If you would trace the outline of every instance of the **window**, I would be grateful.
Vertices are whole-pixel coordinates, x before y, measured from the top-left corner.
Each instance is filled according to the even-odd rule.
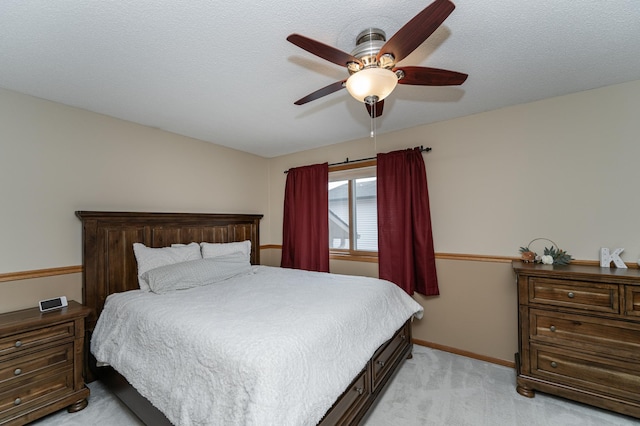
[[[376,174],[375,161],[361,164],[337,167],[330,169],[329,176],[329,246],[331,254],[342,256],[366,256],[373,257],[377,256],[378,245],[377,220]]]

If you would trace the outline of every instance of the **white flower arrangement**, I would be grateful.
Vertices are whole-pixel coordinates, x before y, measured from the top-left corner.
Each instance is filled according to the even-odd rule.
[[[521,259],[525,262],[541,263],[548,265],[567,265],[574,259],[566,251],[559,249],[553,241],[545,238],[536,238],[529,243],[526,247],[520,247]],[[542,255],[539,255],[530,249],[531,244],[538,240],[545,240],[552,243],[552,247],[545,247]]]

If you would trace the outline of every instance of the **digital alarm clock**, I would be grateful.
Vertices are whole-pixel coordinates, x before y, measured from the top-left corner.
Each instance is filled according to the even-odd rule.
[[[63,308],[68,306],[67,300],[68,299],[64,296],[43,300],[39,302],[39,307],[41,312],[45,312]]]

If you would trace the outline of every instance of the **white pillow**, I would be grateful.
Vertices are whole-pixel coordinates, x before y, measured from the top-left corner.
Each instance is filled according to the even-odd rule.
[[[200,243],[202,255],[203,258],[212,258],[237,253],[242,253],[249,261],[251,250],[251,241],[249,240],[240,242],[222,243],[208,243],[204,242]]]
[[[213,284],[239,275],[248,274],[251,270],[251,264],[241,252],[228,255],[177,263],[163,266],[149,270],[142,274],[142,278],[148,283],[152,292],[159,294]]]
[[[138,269],[138,276],[140,289],[147,291],[151,290],[148,283],[141,277],[146,271],[163,266],[193,260],[202,259],[199,244],[193,243],[179,247],[150,248],[140,243],[134,243],[133,248],[137,263]]]

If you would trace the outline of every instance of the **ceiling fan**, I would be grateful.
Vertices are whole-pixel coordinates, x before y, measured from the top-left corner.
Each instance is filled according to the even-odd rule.
[[[301,105],[325,96],[344,88],[357,100],[364,103],[372,119],[382,115],[385,98],[394,90],[397,84],[436,86],[460,85],[467,79],[467,74],[441,69],[413,66],[404,66],[396,67],[396,64],[406,57],[420,45],[439,27],[456,7],[450,0],[436,0],[408,22],[387,41],[385,32],[376,28],[370,28],[361,32],[357,37],[355,50],[349,53],[298,34],[292,34],[287,37],[288,41],[317,56],[348,69],[350,77],[317,90],[293,103]]]

